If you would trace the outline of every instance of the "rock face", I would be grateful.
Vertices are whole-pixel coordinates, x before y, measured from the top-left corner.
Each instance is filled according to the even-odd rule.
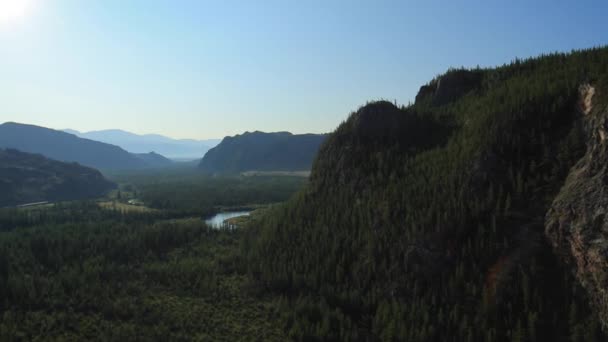
[[[598,98],[601,92],[591,85],[587,84],[580,87],[579,96],[579,111],[584,124],[587,141],[587,153],[571,170],[564,185],[546,216],[545,232],[555,250],[570,267],[578,281],[586,291],[604,327],[608,329],[608,169],[608,144],[605,140],[608,123],[608,106],[601,104]]]
[[[455,100],[479,86],[481,82],[482,78],[481,72],[470,70],[452,70],[441,77],[421,87],[416,97],[416,102],[423,101],[429,97],[434,105],[443,105]]]

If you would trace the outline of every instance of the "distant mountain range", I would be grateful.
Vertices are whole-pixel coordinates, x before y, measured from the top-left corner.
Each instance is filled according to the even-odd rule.
[[[257,131],[224,138],[220,144],[208,150],[207,146],[216,145],[218,140],[177,140],[157,135],[139,135],[119,130],[111,130],[82,133],[71,130],[60,131],[38,126],[11,122],[0,124],[0,148],[18,150],[23,152],[40,154],[48,158],[65,162],[75,162],[82,165],[102,170],[128,170],[152,168],[163,168],[176,164],[158,151],[166,151],[177,160],[192,160],[192,167],[198,165],[201,170],[210,173],[238,173],[246,171],[310,171],[315,154],[327,135],[311,134],[294,135],[288,132],[265,133]],[[130,146],[132,151],[148,151],[146,152],[127,152],[125,146]],[[202,161],[199,156],[207,150]]]
[[[19,150],[24,152],[41,154],[48,158],[68,162],[76,162],[82,165],[104,170],[119,170],[151,168],[164,166],[172,162],[157,154],[136,154],[130,153],[117,146],[93,140],[81,138],[69,133],[32,125],[9,122],[0,125],[0,148],[9,148]]]
[[[119,146],[128,151],[134,153],[144,153],[155,152],[169,158],[176,160],[199,159],[211,148],[220,143],[221,139],[196,140],[192,139],[173,139],[162,135],[152,134],[140,135],[125,131],[116,129],[93,131],[85,133],[70,129],[66,129],[62,131],[84,138],[98,141]]]
[[[26,153],[11,149],[5,150],[0,148],[0,207],[45,201],[55,201],[83,199],[97,197],[114,188],[115,184],[105,179],[99,171],[72,163],[58,162],[37,154]]]
[[[294,135],[288,132],[265,133],[257,131],[255,132],[247,132],[243,134],[224,138],[220,144],[207,152],[199,165],[202,171],[210,173],[238,173],[246,171],[302,171],[311,169],[313,160],[321,144],[325,139],[327,135],[311,134]]]

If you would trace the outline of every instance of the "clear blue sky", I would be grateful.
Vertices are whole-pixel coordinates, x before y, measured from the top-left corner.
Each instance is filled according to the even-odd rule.
[[[158,133],[181,138],[217,138],[249,130],[307,132],[330,132],[352,111],[369,100],[384,98],[406,104],[413,99],[421,85],[451,66],[491,66],[542,53],[592,47],[608,43],[606,20],[608,1],[561,0],[465,1],[303,1],[105,0],[28,0],[32,3],[21,17],[0,22],[0,122],[16,121],[56,128],[87,130],[119,128],[139,133]]]

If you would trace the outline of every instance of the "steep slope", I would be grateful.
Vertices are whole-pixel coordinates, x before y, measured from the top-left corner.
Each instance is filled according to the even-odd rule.
[[[67,129],[63,131],[79,136],[79,137],[116,145],[130,152],[139,154],[154,151],[169,158],[180,159],[199,159],[211,148],[219,144],[220,140],[218,139],[197,140],[191,139],[174,139],[160,135],[152,134],[140,135],[117,129],[94,131],[82,133],[74,130]]]
[[[266,133],[257,131],[255,132],[246,132],[241,135],[224,138],[220,144],[207,152],[201,161],[199,167],[202,171],[210,173],[236,173],[246,171],[292,171],[309,170],[319,147],[327,135],[306,134],[296,135],[286,132]]]
[[[587,148],[586,154],[571,170],[565,183],[546,217],[546,231],[557,253],[569,264],[580,283],[590,294],[593,306],[599,313],[603,326],[608,328],[608,261],[608,219],[606,215],[608,208],[608,142],[606,142],[608,125],[608,84],[586,84],[580,87],[579,104],[579,112],[584,123]]]
[[[329,136],[315,160],[308,188],[286,204],[264,217],[248,242],[251,271],[261,287],[285,296],[284,326],[294,340],[510,341],[540,341],[603,340],[597,317],[588,307],[587,295],[571,276],[572,267],[560,262],[544,235],[545,216],[573,165],[585,154],[584,121],[579,112],[579,87],[585,83],[604,84],[608,78],[608,48],[603,48],[517,61],[495,69],[452,70],[422,87],[413,106],[398,108],[387,102],[370,103],[354,113]],[[586,270],[588,278],[602,273],[594,272],[604,261]],[[567,243],[560,251],[570,253]]]
[[[144,168],[148,166],[146,162],[122,149],[120,147],[78,137],[68,133],[37,126],[9,122],[0,125],[0,148],[11,148],[30,153],[38,153],[52,159],[69,162],[76,162],[86,166],[101,169],[133,169]]]
[[[101,196],[116,185],[104,178],[99,171],[75,164],[69,164],[48,159],[40,155],[26,153],[15,150],[8,150],[0,149],[0,207],[44,201],[53,201],[83,199]]]
[[[142,160],[146,163],[148,167],[155,168],[161,168],[173,165],[173,161],[155,152],[148,153],[143,153],[133,154],[137,157]]]

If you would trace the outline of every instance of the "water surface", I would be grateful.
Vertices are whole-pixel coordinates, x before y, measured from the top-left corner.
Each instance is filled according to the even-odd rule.
[[[221,228],[225,221],[232,218],[243,216],[249,216],[250,212],[251,211],[235,211],[231,212],[222,212],[217,214],[210,218],[205,220],[206,224],[215,228]]]

